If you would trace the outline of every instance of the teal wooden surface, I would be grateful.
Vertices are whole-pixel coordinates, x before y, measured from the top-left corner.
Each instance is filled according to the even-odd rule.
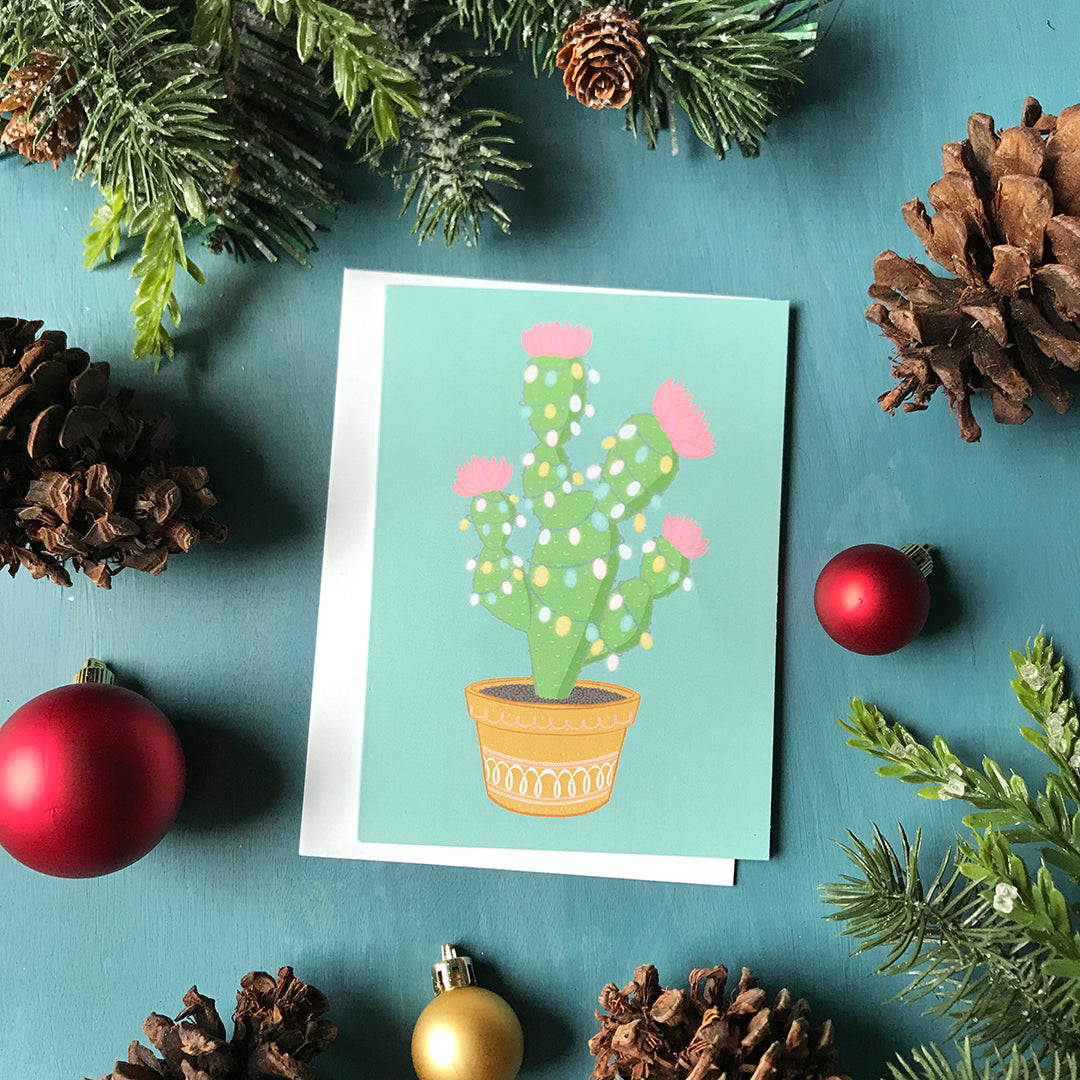
[[[678,157],[637,147],[614,116],[588,113],[523,68],[503,83],[506,107],[524,117],[519,147],[534,162],[524,194],[512,197],[514,236],[488,235],[478,249],[415,246],[390,191],[358,174],[352,202],[322,239],[314,270],[238,265],[200,253],[209,285],[185,289],[179,361],[158,374],[129,362],[129,263],[89,274],[81,269],[81,239],[94,194],[67,174],[0,161],[0,313],[45,319],[177,418],[181,456],[207,464],[231,536],[225,547],[196,549],[155,580],[126,571],[107,594],[80,580],[68,591],[23,576],[0,582],[0,713],[69,678],[88,655],[102,657],[175,720],[189,757],[191,788],[178,825],[151,855],[118,875],[91,881],[53,881],[0,857],[0,1078],[66,1080],[105,1075],[151,1011],[172,1012],[192,982],[228,1010],[240,975],[287,963],[329,995],[342,1034],[317,1071],[327,1079],[410,1076],[408,1036],[429,995],[428,971],[442,941],[457,941],[477,958],[481,979],[515,1005],[526,1029],[525,1080],[586,1078],[596,993],[649,960],[672,986],[697,965],[751,965],[769,989],[787,985],[835,1023],[845,1072],[876,1078],[889,1054],[935,1034],[914,1008],[882,1005],[896,986],[869,976],[872,960],[850,958],[818,899],[817,885],[846,871],[833,840],[899,819],[944,844],[959,823],[956,805],[922,803],[847,749],[835,721],[852,693],[869,698],[924,733],[943,732],[962,753],[1033,766],[1017,734],[1006,652],[1043,627],[1080,662],[1075,464],[1080,448],[1080,411],[1061,418],[1044,406],[1019,429],[985,423],[982,445],[963,445],[942,400],[924,414],[889,419],[874,402],[889,385],[887,347],[862,317],[873,257],[884,247],[919,255],[898,208],[938,178],[941,143],[963,137],[968,113],[984,110],[1009,127],[1030,93],[1054,113],[1080,99],[1075,56],[1080,10],[1072,0],[835,0],[825,18],[831,25],[790,114],[773,127],[759,159],[715,161],[686,137]],[[347,266],[483,277],[785,298],[795,304],[783,556],[773,859],[741,865],[733,890],[300,858],[297,848],[329,451],[341,269]],[[855,542],[930,542],[938,556],[930,628],[902,653],[873,659],[840,651],[817,626],[810,601],[815,576],[831,554]],[[709,790],[739,783],[737,775],[700,775],[690,762],[681,788],[641,793],[643,813],[709,815]]]

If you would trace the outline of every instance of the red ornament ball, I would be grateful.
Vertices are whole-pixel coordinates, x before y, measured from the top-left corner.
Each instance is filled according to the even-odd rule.
[[[78,878],[99,876],[119,870],[145,855],[165,836],[180,810],[186,779],[184,756],[176,732],[164,714],[147,699],[130,690],[109,684],[78,683],[53,689],[25,703],[0,729],[0,843],[13,857],[36,871],[59,877]]]
[[[930,597],[926,578],[911,557],[898,549],[878,544],[862,544],[844,550],[829,561],[819,575],[814,592],[814,605],[820,623],[834,641],[853,652],[871,655],[890,653],[909,643],[922,629],[929,613]]]

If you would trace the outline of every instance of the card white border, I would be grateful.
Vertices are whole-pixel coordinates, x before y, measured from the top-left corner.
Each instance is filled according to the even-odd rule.
[[[299,852],[306,856],[460,866],[711,885],[734,885],[736,860],[723,858],[376,843],[357,840],[363,711],[366,688],[374,535],[374,516],[382,365],[357,363],[357,354],[382,357],[386,285],[405,285],[557,291],[627,295],[698,295],[484,280],[345,269],[328,500]],[[361,575],[368,588],[342,587]]]

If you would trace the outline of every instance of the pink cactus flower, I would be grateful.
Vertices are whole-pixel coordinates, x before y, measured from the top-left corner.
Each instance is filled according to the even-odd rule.
[[[524,350],[532,357],[545,356],[563,358],[578,358],[583,356],[591,346],[592,330],[579,325],[571,328],[569,323],[548,322],[535,324],[531,329],[523,331],[521,339]]]
[[[709,547],[709,540],[703,537],[701,527],[691,518],[671,514],[667,514],[662,527],[662,536],[682,555],[690,559],[695,559],[706,553]]]
[[[715,448],[708,424],[704,419],[702,406],[694,406],[692,396],[681,383],[676,384],[670,377],[658,388],[653,400],[653,413],[665,433],[670,439],[675,450],[681,457],[700,458],[711,455]]]
[[[508,464],[504,457],[497,460],[484,458],[474,455],[471,460],[458,467],[456,480],[452,485],[453,492],[461,496],[472,497],[482,494],[502,491],[510,481],[513,471],[513,464]]]

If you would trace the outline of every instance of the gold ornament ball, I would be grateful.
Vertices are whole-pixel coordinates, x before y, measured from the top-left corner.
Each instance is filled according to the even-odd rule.
[[[418,1018],[412,1037],[412,1058],[415,1071],[420,1080],[514,1080],[523,1060],[523,1034],[519,1020],[509,1005],[495,993],[474,985],[456,987],[439,994],[428,1004]]]

